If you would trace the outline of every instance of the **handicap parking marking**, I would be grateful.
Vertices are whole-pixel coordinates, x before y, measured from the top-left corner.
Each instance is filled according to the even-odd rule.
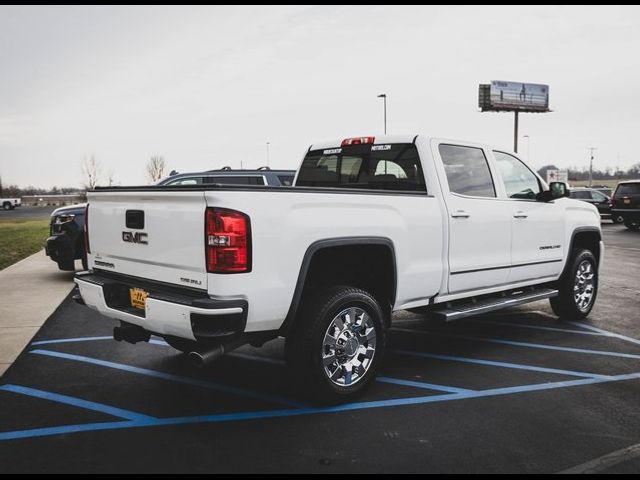
[[[506,387],[460,393],[455,393],[418,397],[358,402],[328,407],[314,407],[246,412],[166,418],[155,418],[135,420],[123,422],[106,422],[91,424],[84,424],[7,432],[0,433],[0,440],[9,440],[18,438],[39,437],[64,433],[72,433],[86,431],[125,429],[130,428],[208,423],[265,419],[320,414],[329,414],[342,412],[434,403],[449,401],[500,396],[526,392],[541,391],[603,383],[640,379],[640,372],[628,374],[618,375],[605,378],[590,378],[510,387]]]
[[[36,349],[28,352],[31,354],[42,355],[105,367],[128,372],[152,377],[202,388],[218,391],[224,393],[241,396],[276,404],[282,404],[287,406],[302,407],[306,404],[275,395],[255,391],[238,387],[221,384],[189,377],[181,376],[173,374],[119,363],[107,361],[85,356],[47,350]]]
[[[607,375],[456,356],[404,350],[392,350],[394,354],[423,358],[533,371],[578,377],[582,378],[516,386],[474,390],[382,376],[378,377],[379,382],[443,392],[435,395],[357,402],[328,407],[310,407],[278,396],[211,382],[74,354],[38,349],[34,349],[30,353],[86,363],[149,376],[284,405],[291,408],[163,418],[154,417],[72,397],[15,385],[3,385],[0,390],[23,394],[110,414],[127,420],[40,428],[0,433],[0,440],[37,437],[67,433],[201,423],[240,421],[353,411],[500,396],[581,386],[640,379],[640,372],[611,375]],[[638,355],[511,341],[500,339],[441,333],[395,327],[392,331],[408,332],[527,347],[628,358],[640,358]],[[84,337],[33,342],[33,346],[88,341],[109,340],[113,337]],[[283,365],[281,360],[240,352],[233,352],[230,356],[273,364]],[[636,340],[589,326],[597,335],[617,337],[640,343]],[[165,340],[152,338],[150,343],[167,346]],[[579,323],[580,328],[588,326]]]
[[[84,400],[74,397],[41,390],[19,385],[7,384],[0,386],[0,390],[33,397],[49,401],[57,402],[84,409],[95,411],[116,417],[129,420],[147,420],[157,418],[152,416],[142,414],[92,401]]]
[[[397,328],[393,328],[391,332],[411,333],[456,339],[492,343],[514,346],[532,348],[561,351],[586,354],[635,359],[640,359],[640,355],[634,354],[595,350],[535,343],[524,342],[501,339],[468,335],[448,333],[429,331],[417,329]]]

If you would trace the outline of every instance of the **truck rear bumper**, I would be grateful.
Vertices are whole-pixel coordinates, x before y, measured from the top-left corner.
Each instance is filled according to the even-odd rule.
[[[155,284],[129,277],[97,274],[90,272],[81,272],[76,275],[75,279],[84,303],[105,316],[136,325],[160,336],[168,335],[192,340],[203,341],[226,337],[235,334],[244,332],[249,304],[243,299],[221,299],[213,298],[203,293],[194,292],[168,286]],[[129,288],[141,288],[147,292],[144,311],[130,306]]]

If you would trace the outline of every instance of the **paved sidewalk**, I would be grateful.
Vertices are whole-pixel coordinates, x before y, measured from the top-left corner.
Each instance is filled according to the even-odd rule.
[[[0,271],[0,376],[5,372],[39,329],[69,293],[74,286],[73,281],[74,272],[63,272],[45,255],[43,250],[25,259]]]

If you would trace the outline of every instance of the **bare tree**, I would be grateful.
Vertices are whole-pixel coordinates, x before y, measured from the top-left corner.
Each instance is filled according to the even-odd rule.
[[[85,188],[88,190],[93,190],[99,181],[99,178],[102,172],[102,166],[100,162],[96,160],[93,155],[88,159],[85,157],[82,164],[82,170],[84,177]]]
[[[151,182],[153,183],[161,179],[163,175],[164,171],[166,167],[166,163],[163,157],[159,155],[153,155],[149,160],[146,167],[148,176]]]
[[[110,169],[107,175],[107,182],[109,187],[113,186],[115,182],[114,181],[114,171]]]

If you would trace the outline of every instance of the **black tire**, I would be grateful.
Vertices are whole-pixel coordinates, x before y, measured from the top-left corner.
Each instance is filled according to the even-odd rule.
[[[10,202],[4,202],[3,205],[3,209],[6,211],[8,211],[12,209],[12,206]]]
[[[197,342],[186,339],[170,336],[164,337],[164,339],[170,346],[179,351],[184,353],[188,353],[194,351],[197,346]]]
[[[288,377],[294,380],[302,393],[309,396],[311,400],[323,403],[339,403],[351,400],[363,392],[374,379],[378,368],[383,360],[386,344],[385,312],[376,299],[369,293],[361,289],[345,286],[338,286],[322,290],[305,302],[292,330],[287,335],[285,346],[285,358],[290,375]],[[347,319],[339,315],[352,308],[356,319],[352,324],[350,320],[344,322],[342,333],[338,333],[333,352],[327,350],[326,340],[331,328],[336,328],[335,320],[339,318]],[[324,355],[335,357],[335,363],[324,365],[323,360]],[[333,381],[326,370],[335,368],[333,372],[340,375]],[[341,364],[341,360],[352,358],[347,362],[362,363],[355,367],[350,363]],[[373,331],[375,335],[372,341],[368,339]],[[368,353],[357,353],[363,347]],[[347,337],[347,343],[339,343]],[[366,317],[358,312],[366,312]],[[374,351],[370,358],[370,348]],[[366,327],[362,328],[366,318]],[[352,380],[355,371],[356,379]],[[342,365],[350,365],[349,369]],[[336,384],[343,381],[343,385]],[[368,328],[369,333],[364,335]]]
[[[638,222],[634,222],[630,220],[625,220],[624,223],[625,227],[631,230],[638,230],[640,227],[640,223]]]
[[[568,268],[558,284],[559,296],[550,299],[550,303],[553,311],[563,320],[581,320],[587,317],[595,304],[598,290],[598,275],[597,262],[595,257],[591,251],[584,249],[573,249]],[[585,280],[586,274],[581,272],[582,281],[578,279],[578,269],[585,265],[585,261],[589,266],[590,270],[593,274],[592,278],[592,282]],[[577,285],[581,290],[580,294],[587,292],[590,285],[592,294],[587,304],[584,298],[575,299],[574,290]]]

